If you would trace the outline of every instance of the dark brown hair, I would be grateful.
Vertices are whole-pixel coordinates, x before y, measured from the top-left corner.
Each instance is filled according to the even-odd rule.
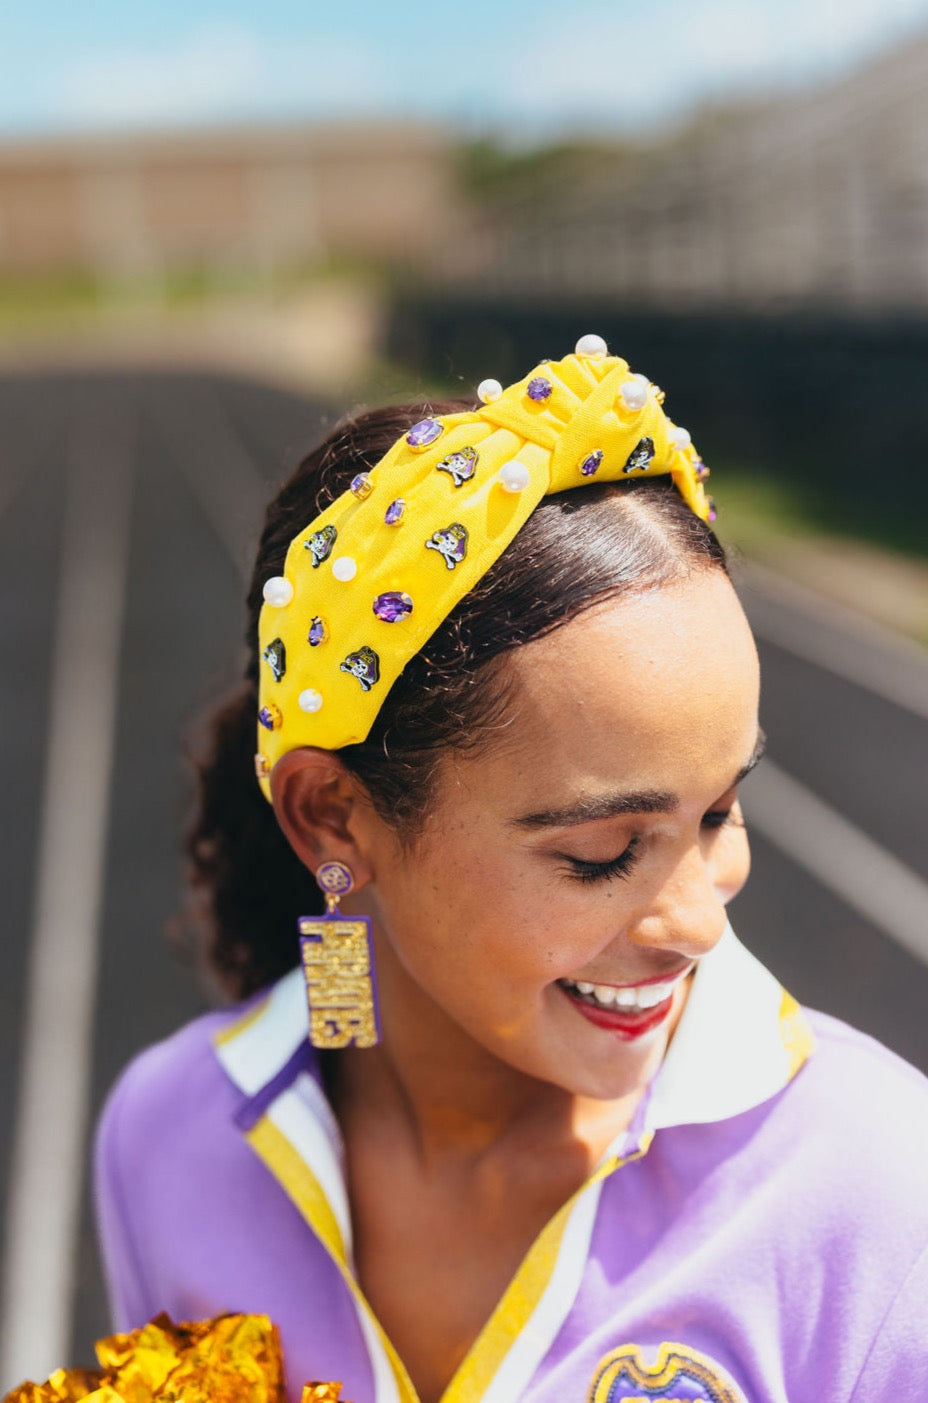
[[[390,690],[367,741],[338,752],[346,767],[363,782],[378,812],[410,846],[429,810],[435,764],[444,750],[477,746],[506,712],[505,654],[611,597],[676,581],[695,569],[726,568],[724,552],[712,531],[685,506],[667,476],[585,486],[543,499],[508,550],[440,626]],[[191,900],[187,909],[203,962],[227,992],[240,998],[278,977],[297,962],[296,918],[323,907],[315,882],[288,845],[253,776],[258,678],[257,624],[264,580],[282,572],[289,541],[345,489],[356,472],[371,469],[408,427],[427,414],[447,414],[474,407],[470,400],[380,408],[345,420],[303,460],[269,506],[247,601],[249,660],[243,685],[208,718],[206,751],[197,761],[198,796],[186,843]]]

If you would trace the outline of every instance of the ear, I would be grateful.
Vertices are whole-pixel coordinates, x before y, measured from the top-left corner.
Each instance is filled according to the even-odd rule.
[[[329,751],[305,746],[288,752],[275,763],[270,777],[272,800],[276,818],[296,855],[313,873],[325,861],[340,861],[350,868],[357,889],[371,880],[373,872],[363,839],[364,825],[359,821],[360,797],[357,781],[338,758]]]

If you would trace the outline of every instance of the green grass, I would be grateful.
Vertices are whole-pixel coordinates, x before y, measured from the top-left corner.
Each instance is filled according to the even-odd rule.
[[[741,464],[736,467],[714,462],[709,490],[717,499],[719,511],[717,526],[720,536],[750,554],[763,552],[772,539],[826,537],[857,541],[924,563],[928,558],[924,524],[917,513],[905,515],[884,510],[871,494],[862,500],[849,493],[843,498],[817,491],[808,484]]]
[[[373,260],[341,257],[320,259],[309,263],[262,271],[247,267],[194,265],[148,274],[142,272],[123,277],[82,272],[24,276],[0,275],[0,333],[9,336],[60,327],[87,326],[104,319],[125,314],[206,308],[219,301],[254,297],[282,301],[306,288],[331,279],[350,280],[378,287],[392,277],[391,270]]]

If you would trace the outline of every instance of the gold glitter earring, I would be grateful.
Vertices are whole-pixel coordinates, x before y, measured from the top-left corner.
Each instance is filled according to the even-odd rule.
[[[370,918],[366,916],[344,916],[339,909],[340,899],[354,888],[353,875],[348,867],[338,862],[326,862],[315,873],[315,878],[326,899],[326,913],[299,917],[298,923],[309,1016],[309,1041],[319,1049],[335,1049],[349,1046],[368,1047],[377,1044],[380,1035],[379,1014],[376,993]]]

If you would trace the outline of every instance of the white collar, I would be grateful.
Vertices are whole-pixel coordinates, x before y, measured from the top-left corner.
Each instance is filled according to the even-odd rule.
[[[760,1105],[782,1090],[813,1050],[813,1033],[795,1000],[737,938],[729,924],[717,946],[699,962],[681,1019],[654,1083],[645,1122],[646,1129],[655,1130],[676,1125],[711,1123],[727,1119]]]

